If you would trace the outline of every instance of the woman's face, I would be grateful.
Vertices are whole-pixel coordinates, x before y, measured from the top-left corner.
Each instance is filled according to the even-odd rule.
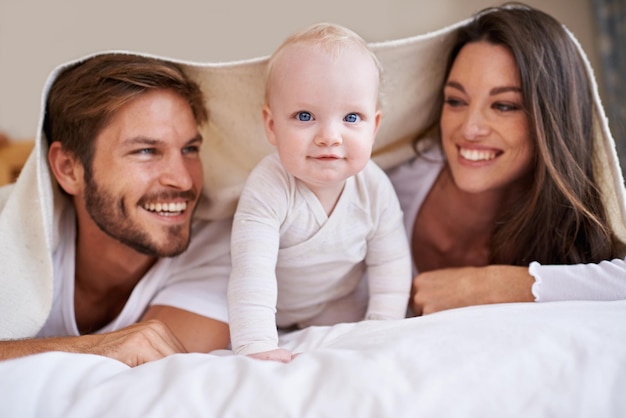
[[[505,192],[528,173],[531,167],[534,151],[534,145],[529,132],[529,121],[524,108],[519,72],[513,55],[506,47],[481,41],[467,44],[461,50],[454,62],[444,88],[444,101],[440,123],[443,147],[455,182],[459,188],[469,193],[492,192]]]

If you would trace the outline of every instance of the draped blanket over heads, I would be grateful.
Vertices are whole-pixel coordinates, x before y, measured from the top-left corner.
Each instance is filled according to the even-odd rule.
[[[394,321],[368,321],[324,327],[311,327],[282,337],[282,344],[294,352],[305,352],[289,364],[264,362],[225,353],[173,355],[132,369],[107,357],[66,353],[46,353],[0,362],[0,415],[7,416],[244,416],[310,416],[624,416],[626,404],[623,394],[626,359],[626,301],[606,302],[573,302],[484,305],[452,310],[417,318]],[[43,94],[39,133],[35,147],[16,184],[0,189],[0,339],[34,337],[46,319],[51,305],[53,279],[52,254],[63,232],[56,227],[63,197],[53,179],[46,162],[47,144],[41,130],[47,93],[55,78],[74,61],[58,67],[49,77]],[[157,57],[176,62],[199,83],[206,96],[211,121],[200,129],[205,140],[202,150],[205,178],[204,196],[195,216],[211,220],[231,217],[248,172],[273,149],[266,140],[261,115],[267,57],[229,63],[197,63]],[[378,165],[388,169],[413,157],[415,139],[431,134],[436,122],[447,55],[461,22],[436,32],[372,44],[384,68],[381,103],[384,117],[372,154]],[[623,179],[591,69],[587,63],[588,75],[594,86],[594,164],[612,227],[621,241],[626,243],[626,212]]]
[[[46,163],[47,146],[42,130],[45,103],[48,91],[58,75],[74,61],[55,68],[48,79],[42,95],[40,120],[36,145],[16,184],[0,190],[0,319],[0,338],[16,338],[34,336],[44,321],[51,305],[52,289],[52,269],[51,254],[62,232],[55,229],[61,196]],[[210,121],[201,127],[204,143],[201,156],[205,175],[204,197],[196,213],[197,218],[218,219],[232,216],[246,176],[259,160],[274,149],[265,138],[261,112],[264,95],[264,80],[267,57],[224,63],[200,63],[157,57],[179,63],[189,75],[199,83],[205,94]],[[386,169],[410,159],[414,154],[414,140],[433,131],[436,122],[446,61],[456,30],[468,21],[463,21],[438,31],[407,38],[370,44],[383,65],[383,80],[381,91],[383,119],[374,147],[373,158],[382,167]],[[594,87],[594,161],[604,199],[609,210],[610,221],[619,239],[626,243],[626,211],[623,179],[605,114],[600,102],[594,77],[585,55],[579,45]]]

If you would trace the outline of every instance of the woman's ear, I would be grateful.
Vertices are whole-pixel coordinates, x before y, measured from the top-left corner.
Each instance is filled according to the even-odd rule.
[[[275,146],[276,144],[276,139],[274,131],[274,123],[271,111],[268,105],[266,103],[262,109],[262,114],[267,138],[270,143]]]
[[[53,141],[49,148],[48,155],[48,163],[58,183],[64,191],[71,195],[75,195],[82,190],[84,181],[84,169],[82,163],[71,153],[63,149],[59,141]]]

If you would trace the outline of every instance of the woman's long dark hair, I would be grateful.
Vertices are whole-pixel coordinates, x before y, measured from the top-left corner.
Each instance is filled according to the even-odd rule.
[[[449,59],[446,78],[459,51],[468,43],[483,41],[507,47],[513,54],[520,73],[524,107],[528,115],[530,131],[535,147],[533,177],[529,182],[529,189],[509,206],[498,221],[490,242],[490,263],[497,264],[528,265],[532,260],[545,264],[565,264],[597,262],[617,256],[616,241],[608,222],[606,211],[593,170],[592,89],[583,60],[574,43],[562,25],[548,14],[518,3],[510,3],[502,7],[486,9],[478,13],[470,23],[460,29]]]

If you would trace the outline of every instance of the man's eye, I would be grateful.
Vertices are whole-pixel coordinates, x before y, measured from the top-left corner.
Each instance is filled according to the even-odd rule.
[[[188,154],[199,153],[200,149],[200,147],[195,145],[191,146],[188,146],[184,148],[183,148],[182,152],[185,154]]]
[[[358,115],[355,113],[350,113],[344,117],[344,121],[351,123],[355,123],[359,121],[360,119],[359,115]]]
[[[156,153],[156,149],[152,148],[140,148],[142,149],[138,149],[133,152],[134,154],[143,155],[151,155]]]
[[[300,121],[310,121],[312,120],[312,116],[309,112],[303,111],[296,113],[296,118]]]

